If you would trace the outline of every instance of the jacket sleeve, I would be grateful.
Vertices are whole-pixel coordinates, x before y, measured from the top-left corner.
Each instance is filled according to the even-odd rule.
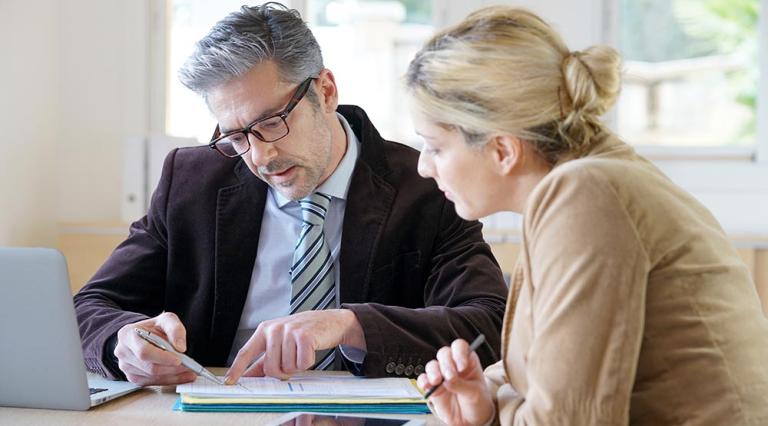
[[[519,394],[510,386],[508,378],[504,369],[503,361],[499,361],[487,367],[484,372],[485,379],[490,393],[493,398],[495,406],[495,417],[489,424],[496,425],[500,424],[499,415],[499,407],[503,407],[505,411],[514,411],[522,401],[519,397]]]
[[[164,300],[167,252],[165,212],[168,192],[171,184],[175,150],[166,157],[161,178],[153,197],[147,215],[131,225],[128,238],[118,246],[94,276],[74,297],[75,310],[79,326],[85,363],[88,369],[111,379],[125,379],[124,374],[119,369],[113,354],[116,334],[121,327],[160,314]]]
[[[614,425],[628,423],[630,399],[640,350],[645,314],[645,298],[650,262],[632,220],[615,188],[604,178],[587,169],[579,169],[575,175],[555,177],[531,195],[524,228],[524,240],[529,258],[527,271],[532,287],[531,298],[517,302],[517,310],[531,319],[520,323],[522,327],[530,327],[531,341],[525,355],[525,392],[515,393],[509,384],[501,384],[496,390],[499,419],[505,425],[566,424]]]
[[[425,364],[436,356],[436,351],[459,337],[471,342],[479,333],[485,334],[486,342],[477,351],[483,365],[489,365],[499,359],[500,333],[507,291],[500,269],[482,235],[482,226],[478,221],[467,222],[457,216],[451,203],[443,201],[438,233],[433,244],[431,253],[427,253],[428,275],[423,288],[423,307],[415,308],[368,303],[341,305],[354,311],[364,331],[368,351],[364,364],[364,374],[373,377],[396,375],[413,377],[422,372]]]

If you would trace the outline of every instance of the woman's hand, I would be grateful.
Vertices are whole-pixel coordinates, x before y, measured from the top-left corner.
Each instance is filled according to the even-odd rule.
[[[425,372],[418,377],[417,382],[422,389],[428,390],[442,383],[440,387],[429,397],[436,415],[443,421],[450,425],[483,425],[491,421],[495,412],[494,404],[484,378],[482,367],[478,357],[475,353],[469,350],[469,346],[466,341],[460,339],[453,342],[451,346],[442,348],[438,351],[437,359],[429,362],[425,368]]]

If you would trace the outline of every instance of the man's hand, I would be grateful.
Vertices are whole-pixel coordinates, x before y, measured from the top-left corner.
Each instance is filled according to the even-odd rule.
[[[316,311],[307,311],[289,316],[261,322],[251,337],[239,351],[226,376],[226,384],[234,384],[242,375],[251,376],[269,376],[284,379],[296,372],[307,370],[315,363],[315,350],[334,348],[339,345],[349,345],[365,350],[366,346],[363,332],[355,314],[346,308]],[[263,352],[264,356],[250,366],[251,362]]]
[[[182,365],[180,359],[173,354],[156,347],[138,336],[134,329],[141,328],[163,337],[171,343],[177,351],[182,352],[186,351],[186,331],[183,325],[175,314],[166,312],[156,317],[123,326],[117,333],[118,342],[115,348],[114,354],[118,359],[119,368],[123,371],[130,382],[140,385],[166,385],[190,382],[196,380],[196,374]]]

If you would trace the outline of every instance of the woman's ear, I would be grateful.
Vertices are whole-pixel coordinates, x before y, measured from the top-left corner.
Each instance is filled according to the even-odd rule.
[[[519,138],[509,135],[497,135],[492,138],[488,145],[497,171],[501,175],[509,175],[514,168],[519,165],[522,158],[522,142]]]
[[[315,87],[321,104],[321,108],[324,113],[335,113],[338,105],[338,93],[334,75],[329,69],[323,69],[317,78]]]

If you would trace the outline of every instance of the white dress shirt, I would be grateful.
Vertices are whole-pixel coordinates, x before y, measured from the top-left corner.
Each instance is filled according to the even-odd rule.
[[[289,310],[292,287],[289,272],[295,245],[303,224],[300,206],[296,201],[289,200],[270,187],[267,196],[266,204],[263,214],[257,253],[247,296],[235,338],[226,365],[231,365],[238,351],[251,336],[262,321],[289,315]],[[338,118],[346,134],[347,149],[338,166],[331,176],[318,187],[315,191],[330,195],[332,199],[326,216],[323,229],[334,263],[337,308],[339,299],[339,261],[338,256],[341,244],[342,228],[348,190],[352,174],[358,155],[358,141],[345,118],[337,113]]]

